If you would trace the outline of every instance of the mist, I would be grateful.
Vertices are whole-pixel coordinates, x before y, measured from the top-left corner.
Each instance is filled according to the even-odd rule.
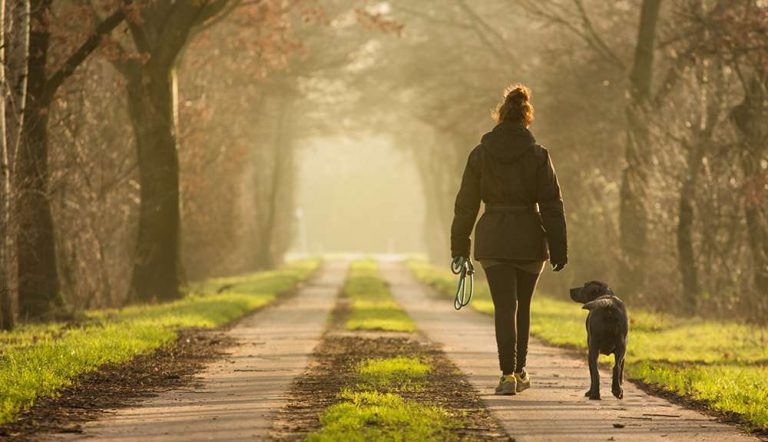
[[[297,221],[297,233],[291,252],[307,255],[319,255],[331,253],[426,254],[426,245],[423,240],[425,198],[416,168],[408,153],[386,136],[362,136],[356,137],[314,139],[298,153],[298,175],[296,203],[297,214],[301,214]]]
[[[560,182],[568,227],[568,265],[561,274],[544,273],[541,290],[555,295],[595,277],[618,282],[620,292],[649,308],[722,318],[737,315],[761,324],[768,315],[768,214],[766,98],[765,2],[753,0],[730,2],[589,1],[487,2],[465,0],[409,2],[397,0],[360,4],[349,0],[319,0],[307,2],[232,2],[219,12],[206,2],[183,3],[177,37],[145,42],[144,36],[165,32],[165,21],[147,12],[141,29],[130,26],[120,5],[110,1],[78,6],[64,2],[50,6],[49,46],[27,47],[25,37],[9,30],[8,79],[2,198],[3,290],[6,319],[43,317],[63,309],[82,310],[181,298],[191,283],[213,277],[280,268],[289,257],[341,253],[418,254],[441,266],[451,259],[450,232],[456,196],[469,153],[496,124],[490,115],[509,85],[521,82],[531,88],[535,115],[530,128],[538,143],[546,148]],[[82,10],[103,27],[76,26]],[[40,55],[40,62],[26,63],[28,54]]]

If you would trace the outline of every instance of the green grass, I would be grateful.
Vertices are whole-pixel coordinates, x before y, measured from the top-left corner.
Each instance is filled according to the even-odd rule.
[[[364,261],[356,261],[351,264],[348,277],[344,289],[344,294],[350,301],[350,312],[346,322],[346,329],[351,330],[371,330],[409,332],[415,331],[415,324],[394,300],[387,286],[380,276],[376,262],[366,260]]]
[[[418,358],[406,356],[362,360],[355,368],[355,379],[339,395],[340,403],[328,407],[320,417],[322,428],[308,436],[307,441],[432,441],[457,440],[449,430],[462,420],[441,407],[403,398],[400,394],[422,390],[431,369],[430,365]],[[393,299],[387,286],[380,276],[376,262],[366,260],[352,262],[343,295],[348,298],[350,311],[345,324],[346,330],[370,330],[411,332],[416,329],[415,324]]]
[[[630,317],[630,338],[626,369],[627,376],[694,399],[705,401],[709,407],[717,411],[740,414],[755,429],[768,430],[768,346],[765,340],[768,330],[733,321],[717,321],[694,318],[678,318],[670,315],[646,311],[629,304],[628,308]],[[586,350],[586,333],[584,323],[587,312],[571,301],[566,293],[557,298],[537,293],[533,300],[531,333],[550,344]],[[409,266],[418,279],[436,288],[440,292],[453,297],[456,281],[454,275],[421,261],[409,261]],[[472,307],[484,313],[493,314],[493,307],[486,284],[478,284]]]
[[[322,429],[308,436],[307,440],[312,442],[337,441],[433,441],[454,440],[450,432],[451,424],[448,413],[442,408],[405,400],[399,395],[374,391],[347,391],[342,392],[340,396],[344,401],[325,410],[321,417]]]
[[[369,389],[385,389],[397,391],[412,391],[421,389],[426,378],[430,371],[431,367],[417,358],[401,356],[400,357],[377,359],[369,359],[364,361],[359,365],[357,370],[360,381],[360,388]]]
[[[55,324],[23,325],[17,331],[0,333],[0,424],[11,422],[20,410],[30,407],[38,397],[55,396],[57,390],[70,384],[77,376],[96,369],[103,364],[125,362],[140,354],[147,353],[175,339],[178,330],[192,327],[211,328],[225,324],[273,301],[278,293],[287,290],[308,276],[318,266],[318,261],[302,261],[289,264],[284,269],[239,277],[214,280],[198,287],[198,292],[177,301],[158,305],[134,306],[118,310],[86,311],[86,320],[80,325]],[[223,283],[232,286],[222,293],[214,293]]]

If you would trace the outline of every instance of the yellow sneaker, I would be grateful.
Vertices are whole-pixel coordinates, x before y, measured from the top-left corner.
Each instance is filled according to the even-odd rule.
[[[529,388],[530,388],[531,384],[530,377],[524,369],[520,372],[514,374],[515,381],[516,385],[516,392],[519,393]]]
[[[502,375],[500,379],[499,383],[495,390],[495,395],[515,395],[517,390],[517,383],[515,375]]]

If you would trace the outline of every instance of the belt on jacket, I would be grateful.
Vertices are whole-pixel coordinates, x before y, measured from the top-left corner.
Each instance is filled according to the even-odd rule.
[[[538,213],[538,205],[535,204],[531,205],[524,205],[502,204],[495,204],[485,204],[485,212],[533,212]]]

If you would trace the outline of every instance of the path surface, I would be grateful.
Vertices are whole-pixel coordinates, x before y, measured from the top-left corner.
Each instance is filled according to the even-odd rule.
[[[713,418],[646,394],[630,383],[625,382],[625,398],[621,402],[610,395],[610,373],[604,370],[601,374],[603,401],[590,401],[582,395],[588,387],[589,377],[585,358],[575,358],[572,353],[531,340],[527,370],[532,376],[534,388],[516,396],[496,396],[492,394],[499,377],[492,318],[469,309],[455,312],[450,299],[437,297],[431,289],[419,283],[403,264],[383,261],[381,269],[384,276],[391,285],[392,293],[431,341],[444,345],[443,349],[458,367],[464,372],[481,395],[485,403],[507,431],[517,441],[604,440],[681,441],[755,441],[734,427],[716,422]],[[625,428],[614,428],[613,423],[623,424]]]
[[[199,376],[200,382],[188,388],[166,392],[135,407],[119,410],[112,416],[84,425],[82,435],[57,437],[69,439],[116,441],[222,441],[265,440],[272,427],[272,417],[286,402],[286,394],[293,378],[305,370],[309,356],[321,338],[330,311],[335,303],[335,298],[346,276],[346,263],[332,262],[324,265],[319,275],[302,288],[292,299],[264,309],[242,320],[227,333],[239,342],[223,360],[209,364]]]

